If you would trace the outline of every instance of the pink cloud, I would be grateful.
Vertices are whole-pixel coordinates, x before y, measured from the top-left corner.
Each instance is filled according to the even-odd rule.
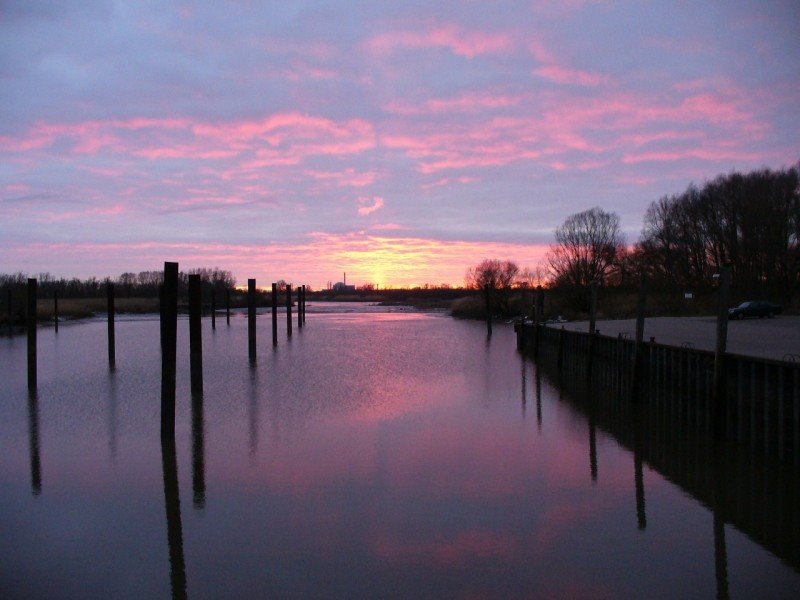
[[[359,216],[366,216],[375,212],[384,206],[384,202],[383,198],[377,196],[372,198],[368,197],[361,197],[357,200],[359,204],[358,211]]]
[[[501,108],[505,108],[518,105],[524,100],[525,96],[521,94],[508,94],[476,92],[449,98],[436,98],[428,100],[420,104],[414,104],[400,100],[389,102],[383,107],[385,111],[395,114],[407,115],[434,114],[444,112],[459,112],[472,113]]]
[[[408,49],[417,50],[421,49],[442,48],[448,49],[456,55],[471,58],[482,54],[508,52],[512,47],[511,37],[502,33],[490,33],[472,30],[466,30],[456,25],[443,25],[424,32],[414,31],[397,31],[380,34],[374,37],[369,41],[368,46],[375,54],[382,55],[398,49]]]
[[[534,69],[534,74],[554,82],[562,84],[571,84],[585,86],[598,86],[604,83],[609,79],[605,76],[600,74],[576,69],[572,69],[556,65],[548,65]]]

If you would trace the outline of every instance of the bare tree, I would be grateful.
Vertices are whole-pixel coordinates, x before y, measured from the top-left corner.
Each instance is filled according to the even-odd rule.
[[[619,216],[615,213],[604,212],[599,206],[570,216],[555,231],[556,244],[551,246],[547,259],[556,284],[571,286],[586,286],[593,282],[603,285],[614,269],[616,262],[624,247],[624,238],[619,226]]]
[[[495,309],[502,313],[507,313],[509,309],[509,301],[511,289],[519,272],[519,266],[511,261],[503,261],[495,259],[485,259],[477,265],[468,269],[466,276],[466,284],[467,288],[482,289],[486,284],[490,288],[492,296],[492,303]]]

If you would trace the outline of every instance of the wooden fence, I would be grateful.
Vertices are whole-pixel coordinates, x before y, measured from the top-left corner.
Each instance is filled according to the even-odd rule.
[[[678,347],[644,341],[641,348],[641,387],[634,391],[634,371],[635,341],[624,337],[613,337],[574,331],[543,325],[519,324],[517,328],[518,346],[523,352],[534,355],[538,362],[548,365],[567,378],[589,381],[595,387],[611,391],[630,402],[638,401],[655,407],[709,433],[714,430],[715,422],[713,374],[714,370],[714,353],[686,346]],[[720,413],[722,421],[722,437],[747,446],[755,452],[800,466],[800,363],[729,354],[724,359]]]

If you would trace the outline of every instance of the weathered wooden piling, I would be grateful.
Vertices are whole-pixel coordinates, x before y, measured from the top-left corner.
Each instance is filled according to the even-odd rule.
[[[211,293],[211,325],[213,331],[216,327],[216,291],[212,286]]]
[[[256,280],[253,278],[248,279],[247,309],[248,313],[248,350],[249,360],[253,363],[256,359]]]
[[[226,289],[226,323],[229,327],[230,324],[230,288]]]
[[[484,286],[484,296],[486,312],[486,317],[487,335],[490,336],[492,335],[492,326],[491,303],[491,294],[490,287],[487,283]]]
[[[190,344],[190,369],[191,391],[192,397],[201,397],[203,393],[202,348],[202,329],[201,325],[202,305],[202,284],[200,275],[192,274],[188,279],[189,322]]]
[[[303,285],[302,286],[302,321],[305,326],[306,320],[306,293],[307,289],[305,284]]]
[[[285,293],[286,291],[286,302],[287,324],[287,336],[290,337],[292,336],[292,298],[291,300],[292,292],[291,293],[292,288],[291,284],[286,284]]]
[[[302,286],[298,286],[296,292],[297,290],[297,318],[298,330],[302,329],[303,325],[302,316]]]
[[[35,390],[37,386],[37,281],[34,277],[27,280],[27,313],[26,317],[27,329],[27,356],[28,378],[28,390]]]
[[[728,309],[730,298],[730,270],[726,265],[720,269],[717,314],[716,343],[714,361],[713,384],[713,405],[714,435],[719,438],[724,437],[726,433],[726,377],[725,370],[727,343]]]
[[[58,294],[57,289],[54,293],[54,299],[53,297],[54,303],[54,329],[55,333],[58,333],[59,323],[58,299]]]
[[[111,369],[115,369],[115,313],[114,290],[114,284],[110,282],[107,282],[107,305],[108,355],[109,365]]]
[[[541,328],[544,321],[544,290],[540,284],[536,290],[535,306],[534,321],[534,357],[538,359],[541,336]]]
[[[274,347],[278,345],[278,292],[276,283],[272,283],[271,290],[271,306],[272,328],[272,342]]]
[[[645,366],[644,359],[643,343],[644,331],[646,302],[647,284],[647,278],[645,273],[641,273],[637,306],[637,314],[635,340],[633,363],[633,379],[631,387],[632,399],[635,403],[640,400],[642,388],[643,371]]]
[[[176,364],[177,322],[178,266],[177,262],[164,262],[164,280],[161,306],[162,362],[161,413],[161,432],[162,440],[173,440],[175,427]]]
[[[7,322],[8,328],[8,334],[11,335],[13,334],[14,324],[13,299],[13,292],[10,286],[7,292],[8,306],[8,318]]]

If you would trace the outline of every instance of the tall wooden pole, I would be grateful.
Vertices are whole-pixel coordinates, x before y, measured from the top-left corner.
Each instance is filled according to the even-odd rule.
[[[109,365],[111,369],[115,369],[115,314],[114,291],[114,284],[109,281],[107,284],[107,318],[108,340],[108,355]]]
[[[54,292],[54,327],[55,333],[58,333],[59,325],[58,297],[58,293],[56,289]]]
[[[492,334],[491,299],[490,288],[488,284],[484,284],[484,298],[485,302],[486,316],[487,336],[491,336]]]
[[[211,293],[211,325],[213,331],[216,327],[216,291],[212,286]]]
[[[298,329],[302,329],[303,324],[302,317],[302,286],[298,286],[296,290],[297,292],[297,319]]]
[[[535,358],[538,358],[540,341],[540,328],[544,320],[544,291],[541,285],[538,285],[536,292],[535,308],[534,339],[534,354]]]
[[[306,320],[306,293],[307,289],[305,284],[303,285],[302,286],[302,321],[305,326]]]
[[[37,322],[37,280],[30,277],[27,281],[27,356],[28,378],[28,387],[29,391],[35,391],[37,384],[37,332],[36,328]]]
[[[230,289],[226,287],[226,323],[229,327],[230,323]]]
[[[256,280],[252,278],[248,280],[247,308],[248,312],[248,352],[250,362],[256,361]]]
[[[202,328],[201,324],[202,302],[202,282],[199,274],[191,274],[188,280],[189,320],[190,346],[190,369],[191,391],[192,397],[201,397],[203,393],[202,348]]]
[[[287,324],[287,336],[290,337],[292,336],[292,288],[291,284],[286,284],[286,302]]]
[[[178,268],[178,262],[164,262],[164,278],[161,309],[162,353],[161,421],[161,434],[162,440],[174,440],[175,420],[176,366],[177,318]]]
[[[14,323],[13,300],[13,292],[10,286],[7,293],[8,303],[8,331],[9,335],[13,335]]]
[[[637,305],[637,314],[634,355],[633,372],[633,380],[631,388],[632,398],[635,402],[640,399],[643,374],[644,359],[642,346],[644,330],[647,287],[647,279],[646,275],[643,271],[640,275],[639,293]]]
[[[272,282],[271,291],[271,302],[272,332],[272,338],[273,346],[278,346],[278,297],[277,284]]]
[[[716,437],[721,438],[725,436],[726,420],[726,387],[725,364],[727,344],[728,308],[730,301],[730,268],[724,265],[720,270],[717,315],[716,340],[713,381],[713,399],[714,433]]]

